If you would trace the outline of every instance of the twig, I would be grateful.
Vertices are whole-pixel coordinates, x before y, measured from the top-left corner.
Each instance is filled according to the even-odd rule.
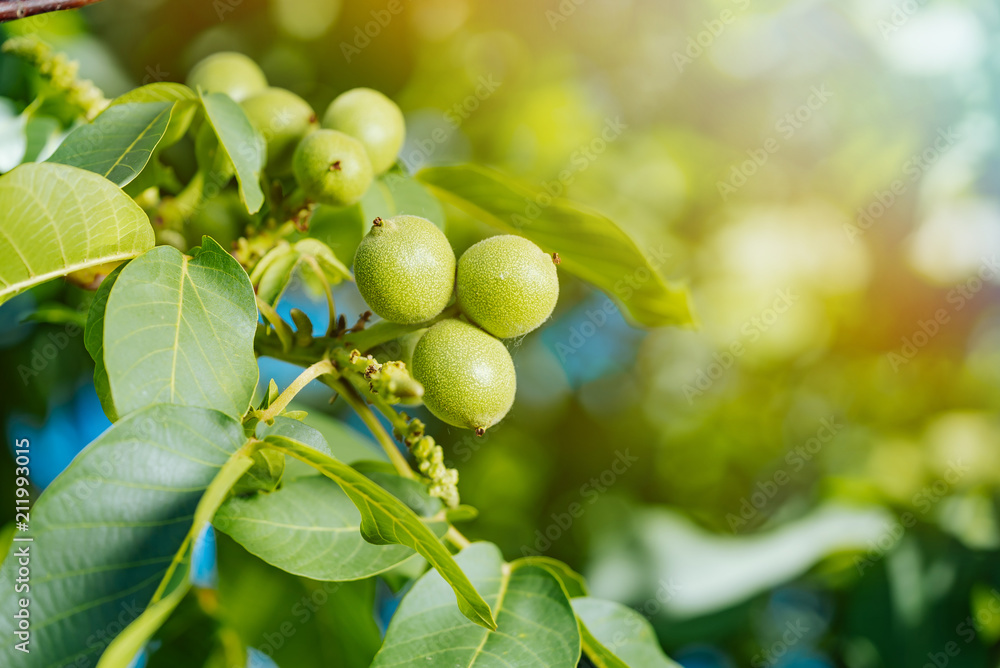
[[[344,345],[349,349],[353,348],[364,354],[377,346],[417,330],[429,327],[438,322],[447,318],[454,317],[460,312],[456,304],[448,307],[437,316],[427,322],[410,325],[392,323],[384,320],[362,330],[345,332]]]
[[[262,421],[268,421],[277,416],[308,383],[322,375],[332,373],[336,370],[330,360],[324,359],[312,365],[303,371],[278,397],[267,409],[258,413],[258,418]]]
[[[468,547],[471,543],[458,529],[450,525],[445,535],[445,539],[450,541],[454,546],[460,550]]]
[[[0,0],[0,22],[5,22],[45,13],[78,8],[98,2],[102,0]]]
[[[353,387],[338,379],[327,378],[323,381],[338,393],[351,407],[358,415],[378,441],[400,475],[412,479],[416,479],[416,475],[397,447],[395,441],[388,433],[365,401],[356,394]]]

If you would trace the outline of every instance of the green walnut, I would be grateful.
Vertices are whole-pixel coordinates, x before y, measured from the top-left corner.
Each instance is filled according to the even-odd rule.
[[[299,96],[287,90],[271,87],[244,100],[241,104],[249,120],[265,139],[267,150],[267,172],[273,176],[281,176],[289,174],[292,170],[293,157],[300,142],[318,126],[315,113],[311,106]]]
[[[529,240],[515,235],[502,235],[486,239],[470,247],[459,259],[456,286],[458,304],[463,313],[472,321],[499,338],[519,337],[534,330],[549,318],[557,302],[559,289],[556,267],[557,256],[550,256]]]
[[[185,221],[185,235],[189,248],[201,245],[203,235],[210,236],[224,248],[230,249],[243,234],[246,227],[251,222],[236,193],[228,189],[218,196],[204,201],[191,217]]]
[[[396,104],[380,92],[366,88],[356,88],[343,93],[332,102],[324,114],[322,125],[327,128],[341,131],[358,139],[364,146],[370,158],[375,175],[387,171],[395,162],[405,137],[405,126],[402,113]]]
[[[516,388],[516,376],[512,359],[504,344],[479,328],[458,320],[446,319],[432,326],[420,339],[413,353],[412,376],[424,386],[423,402],[432,414],[448,424],[476,430],[480,434],[501,420],[513,405]]]
[[[227,94],[235,101],[240,102],[257,93],[266,89],[268,85],[265,75],[255,62],[245,55],[234,52],[220,52],[207,57],[196,64],[188,74],[187,85],[195,89],[200,88],[206,92],[218,92]]]
[[[317,130],[305,137],[298,145],[293,157],[293,172],[306,197],[320,203],[335,206],[346,206],[359,201],[371,184],[373,177],[370,161],[360,142],[345,134],[331,130]]]
[[[454,253],[444,233],[428,220],[417,216],[403,215],[385,219],[376,219],[372,228],[359,245],[354,258],[354,270],[357,287],[371,310],[389,322],[408,324],[424,322],[438,315],[448,303],[453,293],[456,262]]]

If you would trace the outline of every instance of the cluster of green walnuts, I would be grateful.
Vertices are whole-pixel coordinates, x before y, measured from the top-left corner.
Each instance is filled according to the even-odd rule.
[[[479,435],[502,419],[515,401],[516,379],[512,357],[500,339],[520,337],[535,329],[549,318],[558,300],[557,254],[550,256],[526,238],[510,235],[492,236],[468,248],[458,260],[443,232],[426,218],[404,215],[376,221],[355,252],[354,265],[356,285],[372,311],[389,322],[415,326],[438,317],[454,298],[460,317],[443,319],[408,336],[404,348],[412,351],[405,360],[414,378],[424,386],[423,403],[429,411],[447,424],[476,430]]]
[[[306,198],[321,204],[344,206],[357,202],[368,189],[375,176],[384,173],[394,164],[405,137],[404,118],[397,105],[380,92],[365,87],[345,91],[330,104],[320,122],[311,106],[299,96],[285,89],[269,86],[264,74],[255,62],[240,53],[223,52],[211,55],[195,65],[188,77],[188,86],[205,91],[225,93],[241,105],[249,120],[266,140],[267,174],[278,177],[293,175]]]
[[[423,404],[443,422],[482,433],[506,416],[515,398],[516,380],[512,358],[501,339],[518,338],[537,328],[551,315],[558,298],[557,255],[549,255],[527,239],[514,235],[495,236],[470,247],[458,260],[442,230],[424,218],[406,215],[377,220],[358,248],[353,262],[357,287],[373,312],[387,321],[410,326],[437,320],[403,339],[404,361],[414,378],[423,385]],[[205,91],[226,93],[241,105],[250,121],[266,140],[268,174],[279,177],[293,175],[305,197],[320,204],[347,206],[359,201],[377,176],[393,166],[406,135],[402,111],[383,94],[365,87],[346,91],[329,104],[320,124],[310,104],[290,91],[270,86],[257,64],[239,53],[216,53],[198,63],[189,74],[188,85]],[[454,297],[456,317],[438,318]]]

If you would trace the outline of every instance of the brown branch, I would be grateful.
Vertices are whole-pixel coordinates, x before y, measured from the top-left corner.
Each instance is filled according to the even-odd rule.
[[[45,13],[77,8],[96,3],[101,0],[0,0],[0,23]]]

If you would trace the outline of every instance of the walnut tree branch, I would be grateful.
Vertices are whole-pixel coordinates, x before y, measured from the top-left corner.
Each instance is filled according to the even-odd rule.
[[[0,0],[0,23],[51,12],[77,8],[96,3],[101,0]]]

